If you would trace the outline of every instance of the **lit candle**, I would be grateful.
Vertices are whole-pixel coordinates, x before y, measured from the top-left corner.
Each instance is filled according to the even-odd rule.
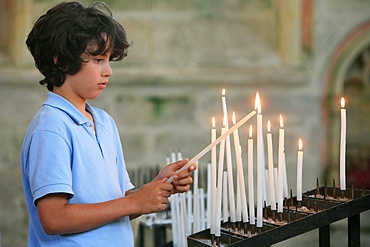
[[[255,107],[257,110],[257,223],[256,227],[262,227],[263,213],[263,186],[264,160],[263,137],[262,122],[261,105],[260,98],[258,92],[257,92],[256,96]]]
[[[221,208],[223,181],[223,168],[224,164],[225,144],[225,139],[223,139],[220,144],[218,166],[218,171],[217,192],[216,203],[216,207],[215,212],[216,210],[215,235],[216,237],[220,237],[221,221]],[[224,122],[221,132],[221,137],[225,132],[225,124]]]
[[[230,215],[230,219],[231,223],[236,221],[235,202],[234,189],[234,184],[232,162],[231,151],[230,136],[227,136],[226,139],[226,147],[225,145],[226,151],[226,157],[228,180],[228,187],[229,201]],[[223,114],[226,121],[225,127],[226,131],[229,129],[228,116],[226,101],[225,93],[225,89],[223,89],[222,92],[222,104]]]
[[[255,212],[254,197],[254,193],[253,164],[253,145],[252,130],[252,126],[251,124],[249,129],[248,148],[248,188],[249,206],[250,224],[255,226]]]
[[[175,172],[174,175],[179,173],[187,169],[193,164],[201,158],[215,146],[223,140],[232,133],[233,133],[234,130],[238,128],[244,124],[252,117],[257,113],[253,110],[236,124],[233,126],[219,137],[212,143],[210,144],[201,151],[191,159],[190,159],[188,163],[186,164],[180,169]],[[173,179],[173,175],[165,182],[170,183],[172,183]]]
[[[245,188],[245,184],[243,168],[242,162],[241,151],[238,129],[236,129],[233,134],[234,140],[234,145],[237,164],[237,175],[238,181],[237,185],[238,191],[240,193],[237,194],[238,198],[238,208],[237,217],[240,217],[240,218],[237,218],[237,221],[241,221],[241,216],[242,212],[243,214],[243,221],[246,222],[247,218],[246,201]],[[236,119],[235,112],[233,112],[232,119],[233,124],[235,125],[236,123]]]
[[[283,211],[283,199],[284,181],[283,183],[284,175],[283,159],[284,147],[284,128],[282,116],[280,114],[280,122],[279,137],[278,156],[278,202],[278,207],[277,212],[282,213]]]
[[[346,169],[345,165],[346,149],[346,116],[345,101],[343,97],[341,99],[341,120],[340,139],[340,188],[342,191],[346,190]]]
[[[270,121],[268,121],[267,128],[268,133],[267,134],[267,139],[268,159],[268,168],[269,188],[269,192],[270,200],[271,210],[276,210],[276,204],[275,197],[276,199],[275,192],[274,174],[273,159],[273,149],[272,140],[271,125]]]
[[[297,201],[302,201],[302,172],[303,154],[303,146],[301,138],[299,138],[299,147],[297,159]]]
[[[211,234],[215,234],[215,225],[216,213],[215,209],[216,205],[216,189],[217,191],[216,184],[216,176],[217,172],[216,165],[216,146],[214,146],[211,151],[211,163],[212,167],[211,190],[211,202],[212,200],[211,207],[211,215],[210,219],[211,225]],[[216,130],[215,119],[216,118],[212,117],[212,121],[211,138],[211,143],[213,143],[216,139]]]

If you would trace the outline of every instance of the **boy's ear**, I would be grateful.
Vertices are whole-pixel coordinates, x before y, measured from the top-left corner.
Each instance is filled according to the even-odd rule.
[[[56,65],[58,61],[58,57],[56,56],[54,56],[53,59],[55,65]]]

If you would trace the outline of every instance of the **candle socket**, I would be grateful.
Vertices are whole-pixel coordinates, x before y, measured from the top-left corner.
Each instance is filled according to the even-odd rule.
[[[316,194],[320,194],[319,189],[319,180],[317,177],[316,182]]]
[[[275,221],[276,221],[276,210],[272,210],[272,220]]]
[[[213,234],[211,234],[211,244],[213,247],[216,246],[215,235]]]
[[[236,224],[236,229],[237,231],[241,231],[241,221],[238,221]]]
[[[332,195],[335,200],[336,198],[336,192],[335,183],[335,179],[333,179],[333,195]]]
[[[232,222],[232,230],[235,231],[236,230],[236,226],[235,222]]]
[[[218,235],[216,238],[216,247],[221,247],[220,237]]]
[[[302,207],[302,201],[297,201],[297,207],[300,208]]]

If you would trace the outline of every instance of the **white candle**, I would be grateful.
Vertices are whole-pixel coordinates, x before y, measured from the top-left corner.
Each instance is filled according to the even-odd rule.
[[[253,161],[253,147],[252,130],[252,126],[251,124],[249,129],[248,148],[248,188],[249,206],[250,224],[255,226],[255,214],[254,195],[254,190]]]
[[[341,119],[340,138],[340,189],[342,190],[346,190],[346,168],[345,164],[346,150],[346,116],[345,101],[343,97],[341,99]]]
[[[244,170],[242,166],[242,168],[241,175],[240,175],[242,183],[240,184],[242,197],[241,199],[242,201],[242,210],[243,222],[248,222],[249,220],[248,211],[246,195],[245,188]],[[242,151],[242,149],[240,145],[240,154]],[[243,164],[242,159],[241,157],[241,164]],[[242,156],[241,154],[240,156]]]
[[[177,220],[178,222],[177,215],[177,200],[178,194],[174,194],[170,197],[171,215],[171,219],[172,233],[172,237],[174,246],[178,246],[179,244],[179,224],[176,224]]]
[[[193,197],[192,192],[193,191],[189,190],[186,192],[187,204],[187,212],[190,218],[190,219],[187,220],[187,227],[189,234],[192,234],[192,222],[191,218],[193,213],[192,206]]]
[[[225,171],[223,173],[223,188],[222,186],[223,192],[223,221],[224,223],[228,221],[229,217],[228,200],[228,190],[227,185],[228,177],[228,173],[229,172]]]
[[[230,221],[235,223],[236,219],[235,205],[234,186],[233,171],[232,162],[231,151],[230,136],[226,136],[226,159],[228,175],[228,189],[229,199],[230,217]],[[226,101],[225,93],[225,89],[223,89],[222,92],[222,104],[223,114],[226,121],[225,127],[226,131],[229,129],[228,116]]]
[[[204,190],[203,188],[199,188],[199,202],[200,200],[199,208],[200,212],[199,213],[199,231],[201,231],[205,229],[206,228],[205,223],[205,206],[204,199],[205,201]]]
[[[299,138],[299,146],[297,158],[297,201],[302,201],[302,175],[303,151],[303,146],[301,138]]]
[[[187,236],[191,235],[189,234],[186,222],[189,220],[186,207],[186,197],[185,193],[181,193],[180,195],[180,199],[181,219],[181,227],[183,234],[181,234],[182,236],[182,240],[183,246],[187,246]]]
[[[268,171],[269,187],[269,191],[271,210],[276,210],[276,204],[275,197],[276,199],[275,192],[274,174],[273,159],[273,149],[272,140],[271,125],[270,121],[268,121],[267,130],[268,131],[267,135],[267,139],[268,159]]]
[[[200,230],[199,223],[199,195],[198,184],[199,178],[198,173],[198,169],[194,170],[194,176],[193,191],[194,195],[193,206],[193,233],[195,233],[199,231]]]
[[[284,142],[284,128],[282,116],[280,114],[280,122],[279,137],[278,156],[278,202],[278,207],[277,211],[280,213],[284,212],[283,211],[283,193],[284,181],[283,183],[284,175],[283,177],[284,171],[283,162]]]
[[[215,208],[216,214],[216,219],[215,226],[216,224],[215,231],[215,236],[220,237],[221,221],[221,208],[223,181],[223,170],[224,162],[225,144],[225,140],[223,139],[220,144],[219,155],[218,174],[216,202],[216,210]],[[223,125],[221,132],[221,137],[225,132],[225,128]]]
[[[286,165],[285,150],[283,153],[283,194],[284,198],[289,198],[288,185]]]
[[[213,164],[209,163],[207,165],[207,184],[206,201],[207,199],[206,206],[207,206],[206,211],[206,226],[207,228],[211,228],[211,211],[212,199],[211,190],[212,170],[212,165]]]
[[[269,180],[269,172],[267,167],[264,172],[264,185],[266,196],[266,206],[270,206],[270,196],[269,185],[270,187]]]
[[[213,148],[215,146],[223,140],[232,133],[236,129],[237,129],[244,124],[252,117],[257,113],[253,110],[236,124],[215,140],[214,142],[210,144],[201,151],[191,159],[190,159],[188,163],[184,165],[181,169],[177,170],[174,175],[179,173],[187,169],[193,164],[197,161]],[[173,175],[165,182],[170,183],[172,183],[173,179]]]
[[[240,221],[241,221],[241,215],[243,212],[243,221],[246,222],[247,215],[246,204],[245,185],[244,174],[243,169],[241,153],[241,149],[239,137],[238,129],[236,129],[233,134],[234,140],[234,146],[237,164],[237,175],[238,181],[237,185],[238,191],[237,197],[238,196],[237,200],[238,204],[237,219],[235,220]],[[233,112],[232,119],[233,124],[235,125],[236,123],[236,119],[235,112]]]
[[[275,194],[275,202],[279,201],[278,200],[278,171],[277,167],[274,167],[274,178]]]
[[[256,227],[262,227],[263,213],[263,186],[264,160],[264,155],[263,144],[262,137],[263,139],[262,122],[261,105],[259,96],[258,91],[256,95],[256,100],[255,107],[257,110],[257,223]]]
[[[216,220],[215,222],[216,216],[216,190],[217,192],[216,183],[216,176],[217,172],[216,165],[217,167],[216,160],[216,146],[214,146],[211,151],[211,158],[212,170],[211,189],[211,202],[212,200],[211,207],[211,215],[210,219],[211,223],[211,234],[214,234],[216,225],[215,226]],[[211,140],[211,144],[212,142],[213,144],[216,139],[216,132],[215,119],[213,116],[212,119]]]

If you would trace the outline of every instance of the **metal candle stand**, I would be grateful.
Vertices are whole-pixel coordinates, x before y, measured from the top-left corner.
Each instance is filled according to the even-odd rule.
[[[316,190],[307,191],[303,196],[301,202],[297,202],[295,196],[285,200],[283,213],[278,213],[275,211],[271,211],[270,207],[264,207],[264,216],[263,227],[258,228],[247,223],[239,222],[232,224],[228,222],[223,223],[221,227],[221,236],[216,238],[210,234],[210,229],[205,230],[188,236],[188,247],[216,246],[230,246],[234,247],[249,246],[268,246],[313,230],[319,229],[319,246],[330,246],[330,224],[337,221],[348,218],[348,246],[360,246],[360,213],[370,209],[370,191],[363,189],[354,189],[353,185],[344,191],[336,188],[333,180],[333,187],[327,187],[326,185],[322,187],[317,186]]]

